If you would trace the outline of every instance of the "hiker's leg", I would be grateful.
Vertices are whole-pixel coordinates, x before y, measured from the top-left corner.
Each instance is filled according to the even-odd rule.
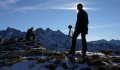
[[[75,31],[72,38],[72,44],[71,49],[69,53],[71,54],[75,54],[76,41],[77,38],[80,33],[76,30]]]
[[[82,44],[82,53],[83,57],[86,56],[87,46],[86,38],[86,34],[81,34]]]

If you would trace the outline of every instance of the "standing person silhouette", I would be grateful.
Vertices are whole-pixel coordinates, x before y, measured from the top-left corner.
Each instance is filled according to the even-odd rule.
[[[35,36],[33,32],[33,27],[31,27],[31,28],[27,30],[26,36],[26,40],[30,41],[32,37],[32,40],[36,39],[35,38]]]
[[[69,34],[67,35],[72,36],[73,34],[72,29],[72,25],[70,25],[68,26],[69,32]]]
[[[77,20],[74,33],[72,39],[72,44],[70,52],[69,50],[69,54],[75,55],[73,54],[75,54],[76,40],[80,33],[81,33],[82,45],[82,55],[83,57],[86,56],[87,47],[86,36],[87,32],[88,34],[88,15],[83,9],[83,5],[82,4],[78,4],[77,7],[78,11],[77,16]]]

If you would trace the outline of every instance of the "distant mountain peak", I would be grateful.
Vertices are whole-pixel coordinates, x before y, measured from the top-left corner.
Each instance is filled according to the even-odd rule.
[[[53,31],[49,28],[47,28],[46,31]]]

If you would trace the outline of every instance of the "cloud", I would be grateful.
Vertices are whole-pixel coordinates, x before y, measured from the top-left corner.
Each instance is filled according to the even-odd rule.
[[[0,7],[2,8],[9,7],[9,5],[17,3],[19,0],[2,0],[4,1],[0,1]]]
[[[12,9],[15,11],[13,12],[17,12],[26,13],[28,11],[34,10],[38,10],[40,8],[29,6],[25,6],[27,7],[16,8]]]
[[[50,9],[53,10],[51,9],[58,10],[71,10],[69,11],[74,10],[78,11],[76,9],[76,5],[80,2],[79,1],[69,1],[65,0],[67,1],[61,0],[49,0],[51,1],[47,0],[45,1],[41,3],[42,2],[38,3],[29,5],[26,4],[26,6],[23,6],[19,7],[21,6],[18,7],[17,5],[10,7],[10,5],[15,4],[19,1],[22,1],[20,0],[5,0],[1,2],[0,3],[0,7],[5,7],[3,8],[8,7],[7,9],[10,11],[6,11],[6,14],[9,13],[15,12],[26,13],[30,11],[41,10],[46,10]],[[84,9],[87,10],[95,10],[95,8],[92,8],[86,7],[87,3],[85,2],[81,2],[84,6]]]
[[[54,5],[50,2],[47,2],[47,3],[40,5],[40,4],[26,7],[20,8],[19,11],[26,11],[33,10],[37,10],[50,9],[63,10],[76,10],[76,6],[78,3],[79,2],[69,3],[55,4]],[[84,7],[85,10],[95,10],[95,8],[92,8]],[[44,5],[44,9],[43,7]]]
[[[19,8],[14,8],[14,10],[22,13],[26,13],[30,11],[39,10],[46,10],[50,9],[53,10],[51,9],[58,10],[76,10],[77,12],[76,6],[78,3],[77,2],[73,3],[67,3],[63,4],[65,3],[61,4],[53,4],[55,5],[51,4],[53,2],[46,2],[48,3],[41,4],[30,6],[26,6]],[[85,7],[82,9],[89,10],[95,10],[95,8],[91,8]]]
[[[2,10],[2,12],[0,12],[0,15],[4,15],[15,12],[15,10],[10,6],[13,5],[19,2],[21,0],[0,0],[0,10]]]

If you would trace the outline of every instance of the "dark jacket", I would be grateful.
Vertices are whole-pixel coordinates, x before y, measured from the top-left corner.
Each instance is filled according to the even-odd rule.
[[[27,34],[26,32],[26,36],[31,36],[33,33],[32,29],[28,29]]]
[[[75,28],[75,30],[81,32],[79,33],[87,34],[88,32],[88,23],[89,23],[88,19],[88,15],[84,10],[80,10],[82,11],[78,12],[77,16],[77,20]]]
[[[30,40],[31,35],[32,36],[34,41],[35,37],[35,36],[32,30],[33,29],[28,29],[27,33],[26,34],[26,40]]]

